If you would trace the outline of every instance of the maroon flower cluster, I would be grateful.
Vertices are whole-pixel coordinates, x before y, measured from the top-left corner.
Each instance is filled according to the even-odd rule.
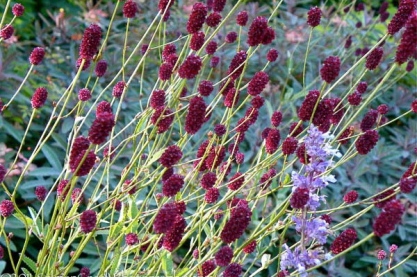
[[[123,15],[127,18],[134,18],[136,13],[138,12],[138,8],[137,5],[134,1],[130,0],[129,0],[125,2],[123,8]]]
[[[388,234],[395,229],[396,225],[400,223],[403,214],[405,210],[404,206],[403,206],[399,200],[392,200],[384,205],[383,211],[381,213],[376,219],[373,225],[373,229],[376,236],[380,237],[384,235]]]
[[[83,192],[82,194],[82,189],[80,188],[74,188],[73,192],[71,194],[71,200],[73,204],[77,203],[81,203],[84,199]]]
[[[300,120],[305,121],[309,121],[312,117],[317,101],[319,101],[320,95],[320,91],[316,90],[313,90],[309,91],[297,113]]]
[[[9,39],[13,34],[14,33],[14,29],[12,25],[8,24],[4,26],[0,31],[0,38],[3,38],[5,40]]]
[[[244,10],[242,11],[241,11],[237,14],[236,18],[236,22],[239,26],[243,26],[242,27],[246,25],[248,20],[248,13]]]
[[[233,251],[231,247],[226,245],[226,246],[221,247],[215,255],[215,261],[218,267],[219,266],[224,267],[230,264],[231,261],[233,257]]]
[[[194,4],[189,18],[186,26],[188,33],[192,34],[198,32],[202,27],[205,21],[208,11],[208,9],[206,5],[202,3],[199,2]]]
[[[198,269],[198,271],[197,275],[200,277],[205,277],[210,275],[216,268],[216,264],[214,260],[215,259],[213,259],[205,261],[202,265],[201,268]]]
[[[271,129],[268,133],[268,134],[265,140],[265,149],[268,154],[272,154],[276,152],[278,150],[280,139],[281,138],[280,133],[278,129]]]
[[[226,2],[226,0],[214,0],[213,3],[213,7],[212,5],[213,11],[218,12],[222,12],[225,6]]]
[[[13,15],[17,17],[22,16],[24,12],[24,6],[22,4],[18,3],[17,3],[13,5],[12,10]]]
[[[45,51],[44,48],[40,47],[37,47],[33,49],[29,57],[29,62],[33,65],[37,65],[41,63],[45,55]]]
[[[330,56],[324,60],[322,68],[320,69],[320,73],[321,77],[325,82],[330,83],[336,79],[340,72],[341,63],[339,57],[335,56]]]
[[[247,54],[245,50],[244,52],[243,50],[236,53],[229,66],[227,73],[228,76],[229,74],[232,80],[236,80],[241,75],[243,70],[243,66],[247,58]]]
[[[165,234],[162,245],[164,248],[171,252],[177,248],[180,243],[184,233],[186,226],[186,222],[182,215],[177,215],[174,222],[172,226]]]
[[[290,199],[290,204],[293,209],[301,209],[307,204],[309,199],[310,199],[309,190],[310,189],[306,188],[297,187],[293,193]]]
[[[97,105],[96,112],[96,116],[97,116],[101,114],[106,112],[108,113],[112,113],[112,109],[110,103],[106,101],[102,101]]]
[[[112,93],[113,97],[118,98],[120,98],[121,97],[126,86],[125,82],[124,81],[120,81],[118,82],[117,82],[113,88]]]
[[[360,104],[362,100],[361,94],[358,92],[356,91],[354,92],[348,96],[348,100],[349,104],[353,106],[357,106],[360,105]]]
[[[243,174],[239,172],[237,172],[230,180],[227,185],[229,189],[234,191],[239,189],[243,184],[245,180],[245,178]]]
[[[373,109],[370,109],[365,115],[360,124],[360,127],[363,132],[364,130],[364,132],[369,130],[372,129],[372,128],[376,122],[378,117],[378,111]]]
[[[183,187],[184,183],[184,178],[182,175],[176,174],[171,175],[166,181],[163,182],[162,191],[164,195],[164,196],[171,197],[175,196],[181,189]]]
[[[90,60],[92,60],[94,56],[98,51],[98,46],[99,48],[100,41],[102,34],[101,28],[97,25],[95,24],[91,24],[90,26],[85,29],[80,47],[79,51],[79,55],[81,59]]]
[[[242,268],[240,264],[236,263],[232,263],[228,265],[223,273],[223,277],[233,277],[240,276],[242,272]]]
[[[343,200],[344,202],[348,204],[352,203],[356,201],[358,197],[358,193],[355,191],[353,190],[348,192],[344,195]]]
[[[158,4],[158,9],[162,12],[166,11],[165,10],[170,8],[175,2],[175,0],[160,0]]]
[[[200,50],[204,43],[205,37],[205,36],[204,32],[200,31],[199,32],[193,33],[191,37],[190,44],[190,48],[195,51],[196,51]]]
[[[132,233],[128,233],[127,235],[126,233],[125,240],[126,244],[130,246],[134,245],[139,243],[139,239],[137,235],[138,234]]]
[[[217,180],[217,176],[215,173],[211,172],[206,172],[202,177],[201,182],[200,180],[200,185],[201,185],[203,189],[207,190],[213,187]]]
[[[246,201],[240,200],[236,206],[231,209],[231,215],[229,219],[226,223],[220,235],[222,241],[227,244],[231,243],[239,238],[244,232],[250,222],[252,213],[248,206]]]
[[[368,70],[375,70],[380,63],[383,55],[383,48],[381,47],[377,47],[367,56],[365,66]]]
[[[68,193],[70,187],[67,185],[69,184],[69,180],[61,180],[57,187],[57,195],[61,198],[59,199],[64,200],[66,197]]]
[[[277,173],[275,169],[273,168],[272,168],[269,170],[261,176],[260,181],[260,185],[263,190],[267,189],[271,184],[273,179],[276,175]]]
[[[387,203],[394,199],[395,199],[395,191],[392,189],[390,189],[380,194],[373,198],[373,201],[375,201],[375,206],[382,209]]]
[[[209,14],[206,19],[206,24],[210,27],[215,27],[220,23],[222,18],[221,14],[217,12],[212,12],[214,13]]]
[[[181,150],[178,146],[174,145],[170,145],[172,146],[167,147],[164,152],[161,156],[159,160],[159,161],[163,166],[168,168],[173,166],[174,165],[181,159],[183,154]]]
[[[340,144],[344,145],[348,143],[349,139],[353,134],[354,127],[353,126],[349,126],[351,127],[346,128],[342,133],[337,139]]]
[[[35,194],[38,200],[40,201],[44,201],[46,198],[47,193],[47,189],[43,186],[37,186],[35,189]]]
[[[212,82],[207,80],[202,80],[204,81],[201,81],[198,87],[198,92],[203,96],[209,96],[212,92],[214,88],[213,84]]]
[[[268,74],[262,71],[260,71],[256,73],[251,80],[248,85],[248,94],[255,96],[261,93],[268,83],[269,82],[269,78]]]
[[[74,141],[70,154],[69,159],[69,164],[71,172],[76,172],[76,176],[83,176],[87,175],[95,164],[96,156],[93,151],[89,151],[87,155],[86,152],[91,144],[88,139],[82,136],[78,136]],[[85,155],[86,156],[82,164],[80,164]],[[75,171],[79,168],[77,172]]]
[[[37,109],[41,108],[45,103],[47,99],[48,93],[48,91],[43,87],[39,87],[41,88],[37,88],[34,93],[31,100],[32,108]]]
[[[406,28],[403,34],[399,45],[397,49],[395,60],[398,64],[402,64],[406,62],[407,62],[408,58],[412,57],[416,52],[417,46],[417,12],[414,12],[407,21]]]
[[[417,2],[416,0],[403,0],[399,2],[399,7],[397,11],[394,15],[391,21],[388,25],[388,34],[393,35],[399,31],[406,23],[408,19],[411,15],[415,9]]]
[[[225,42],[227,43],[231,43],[235,42],[238,36],[238,34],[236,32],[232,31],[228,33],[227,33],[225,38]]]
[[[90,269],[87,267],[82,267],[79,274],[80,277],[89,277],[90,275]]]
[[[14,206],[12,201],[8,200],[3,200],[0,204],[0,214],[4,217],[8,217],[13,214],[14,210]]]
[[[298,141],[296,138],[292,137],[288,137],[283,141],[282,146],[282,152],[284,155],[288,155],[293,154],[296,150],[298,145]]]
[[[322,11],[317,7],[312,7],[309,11],[308,13],[307,22],[308,25],[313,28],[319,25],[320,23]]]
[[[156,109],[160,107],[163,107],[165,102],[165,92],[166,91],[157,89],[153,91],[150,97],[150,106],[154,109]]]
[[[78,98],[79,100],[84,102],[90,100],[92,96],[90,90],[86,88],[82,88],[84,89],[80,89],[78,93]]]
[[[198,56],[191,54],[192,55],[188,56],[181,66],[179,68],[178,73],[181,78],[192,79],[198,74],[201,68],[202,64],[201,58]]]
[[[106,60],[101,60],[97,62],[95,69],[95,73],[97,77],[102,77],[106,73],[108,65]]]
[[[249,254],[255,251],[257,244],[256,240],[254,240],[250,241],[243,249],[243,252],[247,254]]]
[[[96,117],[91,126],[88,135],[88,137],[91,143],[99,145],[100,144],[106,141],[106,139],[115,125],[114,115],[113,114],[109,112],[105,112],[99,113],[96,112]]]
[[[92,231],[93,231],[96,226],[97,220],[97,216],[95,211],[93,210],[87,210],[83,212],[80,217],[80,223],[81,231],[86,234],[91,232]]]
[[[375,130],[369,130],[367,131],[361,135],[355,143],[356,150],[357,150],[359,154],[364,155],[365,155],[371,151],[378,141],[379,137],[378,132]]]
[[[219,189],[214,187],[209,189],[208,189],[205,194],[205,198],[204,199],[206,203],[210,204],[215,203],[218,199],[220,195]]]
[[[256,46],[260,44],[262,44],[266,45],[272,42],[272,41],[275,37],[275,31],[270,27],[268,27],[268,21],[265,17],[257,16],[252,23],[249,28],[248,35],[247,43],[251,46]]]
[[[277,59],[279,55],[279,54],[278,50],[277,50],[273,48],[271,48],[268,52],[266,57],[269,62],[275,62]]]
[[[331,252],[334,254],[338,254],[349,248],[349,247],[353,245],[353,244],[357,238],[357,234],[354,228],[348,228],[339,235],[334,241],[330,247]]]
[[[172,74],[173,70],[173,66],[171,63],[165,62],[163,63],[162,63],[159,69],[159,73],[158,74],[159,78],[163,81],[165,81],[169,80]],[[173,55],[175,55],[174,53]]]
[[[201,128],[205,121],[206,111],[206,105],[203,98],[199,96],[194,96],[190,101],[189,107],[188,108],[188,112],[185,121],[185,131],[190,134],[194,134]]]

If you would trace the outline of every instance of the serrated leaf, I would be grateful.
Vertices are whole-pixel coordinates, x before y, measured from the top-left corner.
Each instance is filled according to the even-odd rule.
[[[36,271],[36,267],[37,269],[36,263],[31,259],[25,255],[24,254],[22,259],[25,264],[30,268],[33,273],[37,272]],[[29,276],[31,275],[26,275]],[[23,271],[23,268],[22,269]]]
[[[53,148],[45,144],[41,149],[42,152],[45,156],[48,161],[52,167],[60,171],[62,170],[62,161],[59,159],[58,155]]]

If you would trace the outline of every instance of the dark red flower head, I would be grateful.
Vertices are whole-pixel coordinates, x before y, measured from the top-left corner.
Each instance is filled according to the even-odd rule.
[[[201,185],[203,189],[207,190],[213,187],[217,180],[217,177],[215,173],[211,172],[206,172],[202,177],[201,182],[200,180],[200,185]]]
[[[297,187],[294,191],[291,197],[290,202],[292,208],[295,209],[301,209],[307,204],[309,199],[310,199],[309,190],[310,189],[305,188]]]
[[[232,80],[236,80],[242,74],[243,68],[245,66],[243,66],[247,58],[247,54],[244,50],[237,52],[230,64],[229,67],[227,74],[232,76],[230,76]]]
[[[227,43],[231,43],[235,42],[238,36],[238,34],[236,32],[232,31],[228,33],[227,33],[225,38],[225,42]]]
[[[271,48],[268,52],[266,57],[269,62],[275,62],[277,59],[279,55],[279,54],[278,50],[277,50],[273,48]]]
[[[86,234],[91,232],[92,231],[93,231],[96,226],[97,220],[97,216],[95,211],[93,210],[87,210],[83,212],[80,217],[80,223],[81,231]]]
[[[221,232],[220,237],[223,242],[227,244],[231,243],[238,239],[242,235],[249,224],[251,220],[252,213],[247,204],[246,201],[239,201],[235,207],[231,208],[231,215],[229,219],[226,223],[222,231]]]
[[[262,71],[260,71],[256,73],[251,80],[248,85],[248,94],[255,96],[261,93],[265,88],[269,81],[269,77],[268,74]]]
[[[159,69],[159,73],[158,74],[159,78],[163,81],[166,81],[170,79],[174,69],[172,63],[165,62],[163,63],[162,63]],[[173,55],[175,55],[174,53]]]
[[[175,220],[172,226],[165,234],[162,245],[164,248],[171,252],[175,250],[175,248],[177,248],[181,241],[186,227],[186,222],[182,215],[176,215]]]
[[[396,225],[400,223],[402,215],[405,211],[404,207],[399,200],[393,200],[387,203],[386,203],[381,213],[375,220],[373,225],[373,229],[376,236],[380,237],[384,235],[388,234],[395,229]]]
[[[111,131],[115,125],[114,115],[112,113],[106,112],[101,112],[103,113],[96,114],[96,118],[93,122],[90,128],[88,135],[90,142],[97,145],[102,143],[105,142]]]
[[[340,70],[341,63],[339,57],[334,56],[330,56],[324,60],[322,68],[320,69],[320,73],[321,77],[325,82],[330,83],[336,79],[339,74]]]
[[[298,141],[296,138],[292,137],[288,137],[283,141],[282,148],[282,152],[284,155],[288,155],[293,154],[296,150],[298,145]]]
[[[78,93],[78,98],[79,100],[84,102],[89,100],[90,98],[91,100],[91,95],[92,97],[90,90],[86,88],[82,88],[84,89],[80,89]]]
[[[131,0],[127,0],[124,4],[123,9],[123,13],[124,17],[129,18],[134,18],[136,13],[138,12],[138,8],[136,3],[135,2]]]
[[[182,175],[176,174],[174,174],[168,178],[163,184],[162,189],[163,194],[168,197],[172,197],[174,196],[180,191],[184,184],[184,178]]]
[[[243,252],[247,254],[249,254],[255,251],[257,243],[256,240],[254,240],[250,241],[243,249]]]
[[[198,56],[191,54],[191,55],[186,58],[186,59],[180,67],[178,71],[178,73],[181,78],[192,79],[198,74],[201,68],[202,64],[201,58]]]
[[[233,175],[227,185],[229,189],[235,191],[233,190],[238,190],[243,184],[245,180],[245,178],[243,174],[239,172],[237,172],[234,176]]]
[[[3,38],[5,40],[9,39],[13,34],[14,33],[14,29],[12,25],[8,24],[4,26],[0,31],[0,38]]]
[[[13,15],[17,17],[22,16],[24,12],[24,8],[25,9],[23,5],[19,3],[17,3],[13,5],[12,10]]]
[[[270,27],[268,27],[268,21],[265,17],[257,16],[252,23],[249,28],[248,34],[248,38],[247,43],[251,46],[258,46],[256,45],[262,44],[266,45],[272,42],[272,41],[275,37],[275,33],[273,29]]]
[[[313,90],[309,91],[305,98],[305,99],[302,104],[298,111],[298,116],[301,120],[305,121],[309,121],[312,117],[317,101],[319,101],[320,95],[320,91],[316,90]]]
[[[34,93],[31,100],[32,108],[37,109],[41,108],[45,103],[47,99],[48,93],[46,89],[47,88],[41,87],[39,88],[37,88]]]
[[[313,7],[309,10],[308,15],[307,22],[309,26],[313,28],[319,25],[320,23],[322,11],[317,7]]]
[[[338,254],[349,248],[349,247],[353,245],[353,244],[357,238],[357,234],[354,228],[348,228],[339,235],[332,244],[330,248],[332,253],[334,254]]]
[[[213,187],[209,189],[208,189],[205,194],[205,198],[204,199],[206,203],[210,204],[215,203],[218,199],[220,195],[219,189],[214,187]]]
[[[348,192],[344,195],[343,200],[344,202],[348,204],[352,203],[356,201],[358,197],[358,193],[355,191],[353,190]]]
[[[214,88],[213,84],[212,82],[207,80],[202,80],[204,81],[201,81],[198,87],[198,92],[203,96],[209,96],[213,90]]]
[[[378,141],[379,137],[378,132],[375,130],[368,130],[358,138],[359,139],[355,142],[355,146],[359,154],[364,155],[365,155],[371,151]]]
[[[213,259],[205,261],[202,265],[201,268],[198,269],[197,276],[200,277],[205,277],[210,275],[216,268],[216,264],[214,260],[215,259]]]
[[[158,234],[162,233],[166,233],[172,226],[174,222],[176,217],[179,213],[177,207],[175,203],[165,203],[158,212],[156,216],[153,224],[153,228],[154,232]]]
[[[112,112],[111,104],[109,102],[105,101],[101,101],[97,106],[96,111],[96,117],[100,114],[105,112],[109,113],[113,113]]]
[[[154,109],[158,109],[156,108],[160,107],[164,106],[165,100],[165,92],[166,91],[157,89],[153,91],[150,98],[150,106]]]
[[[126,86],[125,82],[124,81],[121,81],[117,82],[115,86],[113,88],[112,93],[113,97],[118,98],[120,98],[121,97]]]
[[[217,12],[212,12],[212,13],[208,15],[205,22],[210,27],[215,27],[221,22],[222,18],[221,14]]]
[[[229,265],[233,257],[233,251],[231,247],[226,245],[226,246],[221,247],[215,255],[215,259],[217,266],[219,266],[223,267]]]
[[[248,13],[244,10],[242,11],[241,11],[237,14],[236,19],[236,23],[240,26],[245,26],[247,24],[248,18]]]
[[[158,9],[162,12],[164,12],[167,8],[169,9],[175,2],[175,0],[159,0],[158,7]]]
[[[101,28],[97,25],[95,24],[91,24],[90,26],[85,29],[80,47],[79,51],[79,55],[81,59],[91,60],[98,51],[98,48],[100,44],[100,41],[102,34]]]
[[[188,33],[192,34],[198,32],[202,27],[205,21],[208,11],[208,9],[206,5],[202,3],[199,2],[194,4],[189,18],[187,24],[187,29]]]
[[[212,7],[215,12],[222,12],[225,6],[226,2],[226,0],[215,0],[213,1],[213,5]]]
[[[240,264],[236,263],[232,263],[228,265],[223,273],[223,277],[239,277],[242,273],[242,267]]]
[[[393,35],[396,33],[404,26],[411,15],[415,10],[417,2],[416,0],[403,0],[399,2],[399,7],[397,11],[394,15],[391,21],[388,25],[388,34]]]
[[[202,126],[204,122],[206,109],[206,105],[203,98],[199,96],[194,96],[190,101],[190,102],[187,115],[185,121],[185,131],[190,134],[195,134]]]
[[[152,124],[156,125],[158,129],[156,133],[163,133],[169,129],[174,119],[174,115],[172,110],[163,106],[156,108],[150,120]]]
[[[14,210],[14,206],[12,201],[8,200],[3,200],[0,204],[0,214],[4,217],[8,217],[13,214]]]
[[[399,45],[397,49],[395,60],[399,65],[404,63],[415,54],[417,47],[417,10],[409,18],[406,25],[406,28],[403,34]],[[405,2],[405,0],[402,1]]]
[[[367,56],[366,61],[365,67],[369,70],[373,70],[377,68],[377,67],[380,63],[383,55],[383,48],[381,47],[377,47]]]
[[[48,193],[47,189],[43,186],[37,186],[35,189],[35,194],[38,200],[40,201],[44,201],[46,198],[47,193]]]
[[[213,55],[217,50],[218,45],[217,44],[215,41],[210,41],[207,45],[205,49],[207,54],[209,55]]]
[[[40,47],[37,47],[33,49],[29,57],[29,62],[34,65],[37,65],[41,63],[45,55],[45,51],[44,48]]]
[[[204,32],[200,31],[197,32],[192,34],[190,42],[190,48],[195,51],[198,51],[203,46],[204,42],[205,36]]]
[[[160,163],[165,167],[169,168],[176,164],[182,158],[183,154],[181,150],[178,146],[174,145],[170,145],[172,146],[167,147],[161,156],[159,160]]]
[[[372,128],[376,122],[378,117],[378,111],[373,109],[370,109],[365,115],[360,124],[360,127],[362,131],[366,131],[372,129]]]
[[[139,239],[137,235],[138,234],[132,233],[128,233],[127,235],[126,233],[125,240],[126,244],[130,246],[135,245],[139,243]]]
[[[97,77],[102,77],[106,73],[107,67],[108,65],[106,60],[101,60],[97,62],[95,69],[95,73]]]

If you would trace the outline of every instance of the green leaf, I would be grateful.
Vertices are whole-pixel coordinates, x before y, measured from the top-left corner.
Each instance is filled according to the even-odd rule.
[[[34,233],[38,238],[42,232],[42,224],[39,217],[37,219],[36,216],[36,212],[32,207],[28,207],[30,215],[32,219],[32,220],[36,223],[32,225]]]
[[[3,126],[6,132],[7,133],[17,140],[19,142],[21,142],[24,134],[25,133],[21,130],[19,130],[14,127],[9,123],[6,121],[4,121],[3,124]]]
[[[167,276],[173,276],[173,263],[171,253],[167,252],[169,251],[164,251],[162,258],[162,267],[164,271],[166,277]]]
[[[184,276],[185,274],[189,272],[189,268],[188,267],[184,267],[186,268],[182,268],[177,274],[176,272],[176,276],[181,277],[179,276]]]
[[[23,259],[22,259],[25,264],[30,268],[33,273],[35,273],[37,267],[35,262],[25,255],[23,255]],[[25,273],[27,274],[26,271]],[[26,275],[29,276],[31,275]],[[23,271],[23,268],[22,269]]]
[[[55,168],[61,171],[62,169],[62,162],[59,158],[57,154],[54,149],[46,144],[41,148],[42,153],[44,154],[46,158],[53,168]]]
[[[4,270],[6,266],[6,262],[4,261],[0,261],[0,274],[3,273]]]
[[[38,177],[56,177],[60,175],[61,172],[62,171],[55,168],[49,167],[41,167],[28,173],[29,176]]]
[[[21,213],[13,213],[13,216],[25,225],[32,226],[33,224],[33,220],[27,216],[19,214]]]

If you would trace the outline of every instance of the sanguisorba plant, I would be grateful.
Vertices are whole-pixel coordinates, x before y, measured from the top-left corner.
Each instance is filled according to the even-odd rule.
[[[318,276],[340,257],[361,246],[393,232],[401,221],[406,209],[403,194],[412,193],[417,183],[417,163],[413,162],[397,182],[376,194],[358,200],[358,192],[352,189],[343,196],[329,193],[328,187],[339,186],[335,170],[342,167],[356,156],[369,154],[381,138],[379,132],[400,118],[385,118],[389,108],[385,103],[372,110],[375,99],[409,72],[417,55],[417,16],[415,0],[403,0],[387,25],[387,3],[381,4],[380,15],[367,23],[367,33],[359,32],[360,24],[352,28],[348,22],[362,11],[363,5],[342,2],[335,13],[323,17],[323,8],[313,7],[307,12],[304,27],[309,28],[309,38],[302,59],[287,56],[289,73],[299,63],[302,74],[284,82],[282,90],[270,86],[271,73],[285,54],[276,35],[284,24],[276,24],[284,1],[274,1],[269,14],[252,14],[240,0],[234,5],[225,0],[194,2],[184,25],[175,0],[159,0],[153,18],[133,44],[131,39],[140,10],[135,0],[116,1],[110,22],[86,25],[80,45],[74,77],[54,104],[43,129],[17,180],[8,176],[18,159],[37,114],[45,112],[44,105],[49,105],[48,95],[55,93],[46,87],[37,87],[31,99],[32,113],[15,159],[0,165],[1,197],[0,216],[0,258],[6,260],[9,272],[51,276],[78,274],[82,276],[111,274],[135,276],[256,276],[273,272],[278,276]],[[62,170],[51,186],[37,185],[33,192],[39,202],[28,208],[19,206],[17,201],[22,183],[35,179],[26,173],[37,157],[43,153],[65,118],[74,118],[61,166]],[[21,84],[2,106],[2,111],[13,109],[16,97],[27,84],[35,67],[41,67],[52,51],[37,46],[29,57],[30,67]],[[7,1],[0,25],[0,43],[13,36],[15,17],[24,16],[24,6]],[[124,45],[117,64],[110,64],[104,59],[114,55],[108,47],[115,23],[122,13],[124,18]],[[398,246],[392,245],[389,265],[384,269],[385,250],[379,251],[377,257],[381,261],[372,274],[381,276],[399,267],[416,253],[417,245],[398,264],[392,261]],[[325,50],[329,55],[323,56],[319,37],[333,31],[337,37],[350,32],[339,48]],[[122,108],[129,94],[136,94],[138,75],[140,84],[140,108],[134,117],[126,118]],[[23,241],[18,244],[8,232],[8,223],[15,216],[25,230]],[[355,222],[369,214],[371,210],[378,211],[370,226],[355,227]],[[353,207],[361,207],[360,213],[350,214],[335,223],[332,216]],[[302,84],[297,94],[301,101],[287,97],[291,90],[286,88],[296,81]],[[367,41],[367,48],[352,50],[352,39]],[[382,24],[384,32],[378,40],[369,34]],[[415,100],[401,118],[417,112]],[[176,24],[176,39],[166,30],[170,24]],[[319,68],[308,62],[315,55],[322,61]],[[395,46],[395,51],[385,52],[386,40]],[[244,155],[248,146],[257,151],[254,155]],[[332,22],[331,17],[344,18],[344,24]],[[378,69],[383,60],[389,65],[385,70]],[[266,87],[279,97],[270,97],[265,91]],[[13,18],[8,20],[11,6]]]

